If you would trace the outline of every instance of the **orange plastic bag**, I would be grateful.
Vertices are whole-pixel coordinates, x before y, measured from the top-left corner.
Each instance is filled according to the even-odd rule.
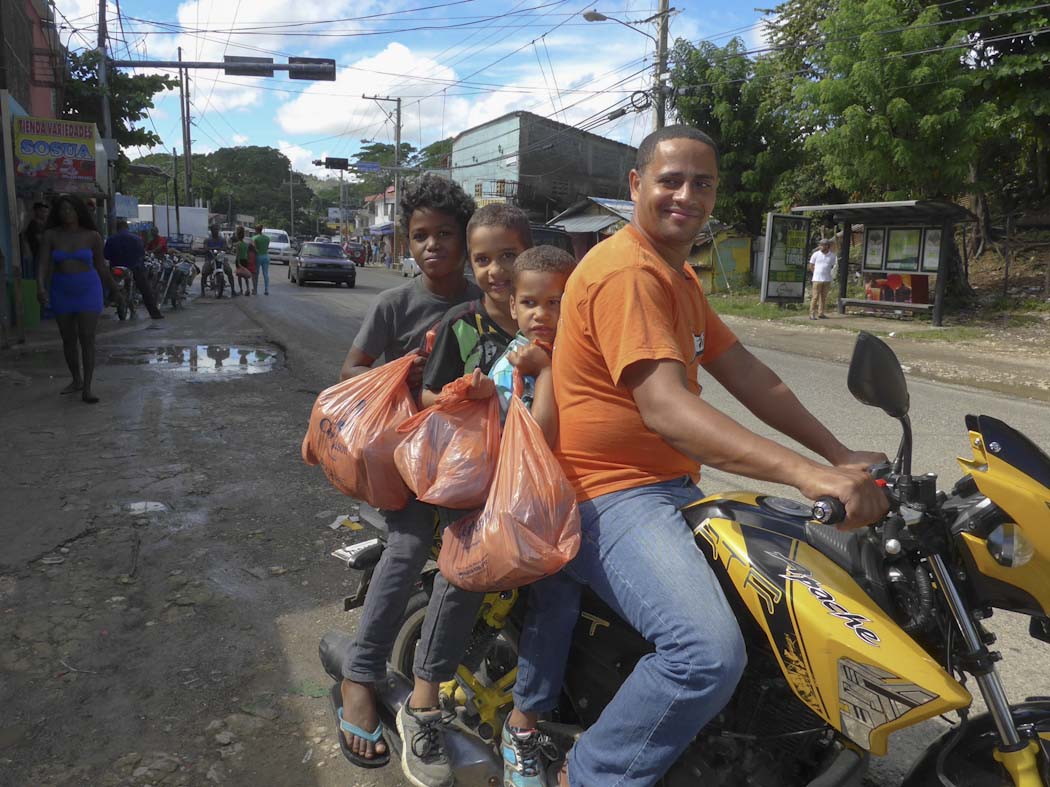
[[[531,583],[557,572],[576,555],[580,544],[580,521],[574,490],[546,443],[541,429],[518,397],[512,397],[509,407],[495,476],[483,511],[455,522],[444,530],[438,568],[449,582],[465,590],[485,592],[509,590]]]
[[[474,509],[484,505],[492,480],[500,448],[500,417],[498,396],[480,400],[467,399],[465,394],[472,381],[468,374],[446,385],[433,405],[398,426],[399,434],[407,435],[394,451],[394,460],[402,479],[415,493],[420,501],[453,509]]]
[[[405,381],[416,355],[408,355],[326,389],[318,396],[311,413],[309,426],[301,447],[302,458],[309,465],[321,464],[326,476],[339,491],[362,500],[379,509],[398,510],[407,504],[411,493],[402,480],[393,460],[394,449],[403,438],[397,431],[397,426],[417,413],[416,403]]]

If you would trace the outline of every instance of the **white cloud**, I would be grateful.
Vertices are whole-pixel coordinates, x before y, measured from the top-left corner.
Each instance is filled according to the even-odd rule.
[[[249,141],[249,137],[241,134],[234,134],[231,138],[235,145],[239,146],[244,145]]]
[[[311,175],[322,178],[329,177],[333,173],[324,167],[316,166],[311,162],[327,157],[327,151],[318,155],[306,148],[283,139],[278,141],[277,149],[289,159],[295,172]]]
[[[356,97],[363,94],[402,97],[402,140],[417,146],[451,136],[512,111],[527,110],[570,124],[580,123],[630,95],[630,91],[648,87],[650,77],[647,71],[621,85],[615,84],[630,72],[642,70],[641,64],[609,75],[612,64],[598,52],[578,50],[572,59],[560,58],[555,73],[558,85],[564,91],[559,98],[545,60],[546,82],[534,62],[531,68],[509,69],[499,76],[480,74],[469,80],[503,84],[507,87],[478,95],[462,95],[476,90],[457,84],[443,91],[443,82],[455,82],[471,72],[459,73],[398,43],[392,43],[377,55],[355,61],[351,67],[338,69],[336,82],[311,84],[304,93],[282,105],[277,114],[278,124],[285,133],[320,138],[337,135],[345,140],[331,143],[343,155],[347,155],[346,145],[355,150],[357,141],[371,135],[381,141],[392,142],[392,125],[375,102]],[[386,74],[417,74],[438,82],[392,76]],[[384,103],[385,108],[391,112],[394,106]],[[573,86],[584,92],[571,92]]]

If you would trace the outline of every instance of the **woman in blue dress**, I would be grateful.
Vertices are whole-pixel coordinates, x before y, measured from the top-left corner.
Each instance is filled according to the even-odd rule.
[[[60,393],[65,394],[80,392],[83,402],[94,404],[100,401],[91,388],[95,363],[95,337],[99,315],[103,309],[103,280],[111,291],[122,297],[104,260],[102,239],[88,210],[82,201],[74,196],[61,195],[54,199],[40,246],[38,277],[38,298],[43,306],[49,305],[56,318],[62,339],[65,359],[73,379]]]

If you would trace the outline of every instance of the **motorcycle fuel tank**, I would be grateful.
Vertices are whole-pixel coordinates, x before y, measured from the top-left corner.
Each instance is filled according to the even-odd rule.
[[[971,695],[897,625],[843,568],[806,541],[807,508],[792,514],[788,500],[779,506],[750,492],[707,498],[683,510],[700,547],[727,589],[732,588],[765,635],[795,696],[815,713],[860,746],[879,756],[886,753],[888,736],[893,731],[970,704]]]

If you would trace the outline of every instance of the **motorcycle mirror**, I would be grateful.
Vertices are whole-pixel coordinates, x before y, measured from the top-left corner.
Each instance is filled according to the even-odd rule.
[[[900,363],[893,351],[886,343],[870,333],[860,332],[855,345],[848,373],[848,387],[853,396],[863,404],[880,408],[888,415],[898,420],[908,415],[910,400],[907,385]]]

